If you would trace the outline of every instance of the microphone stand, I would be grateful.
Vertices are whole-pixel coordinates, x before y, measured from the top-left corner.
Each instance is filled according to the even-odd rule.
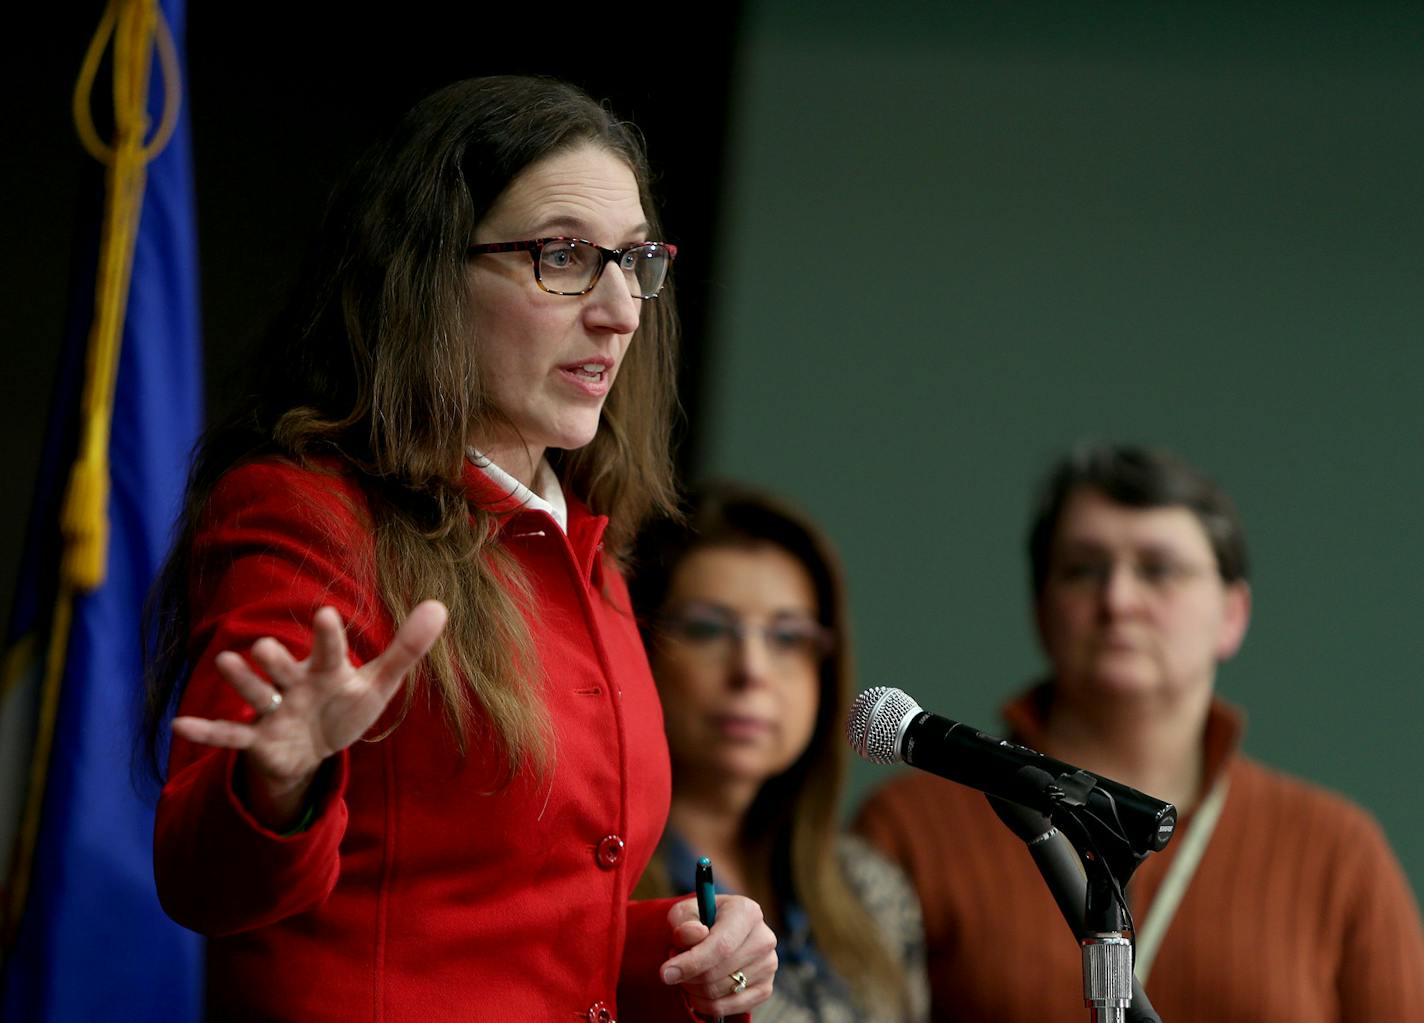
[[[1021,775],[1039,797],[1032,801],[1044,807],[1050,815],[991,795],[988,800],[1003,822],[1023,840],[1082,949],[1084,996],[1093,1023],[1162,1023],[1134,974],[1132,964],[1133,949],[1130,915],[1122,889],[1150,850],[1141,835],[1135,844],[1121,827],[1110,797],[1095,787],[1096,778],[1084,771],[1055,778],[1028,768]]]
[[[1087,879],[1084,915],[1079,938],[1083,959],[1084,999],[1089,1008],[1091,1023],[1126,1023],[1126,1011],[1132,1002],[1133,956],[1132,940],[1124,926],[1122,886],[1105,856],[1096,853],[1091,819],[1079,812],[1068,810],[1054,816],[1061,831],[1070,837],[1079,851]],[[1129,864],[1121,879],[1124,884],[1137,865],[1139,859]]]

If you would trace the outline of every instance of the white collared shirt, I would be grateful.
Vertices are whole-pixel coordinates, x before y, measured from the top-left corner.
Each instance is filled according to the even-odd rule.
[[[567,503],[558,479],[547,459],[541,456],[532,481],[533,487],[527,487],[474,447],[468,445],[466,453],[472,464],[481,470],[493,481],[506,491],[524,507],[545,512],[551,516],[563,532],[567,533]]]

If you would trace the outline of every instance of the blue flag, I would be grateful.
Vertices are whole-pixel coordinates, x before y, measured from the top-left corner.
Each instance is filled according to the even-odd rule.
[[[61,557],[57,518],[69,468],[79,442],[82,388],[73,377],[60,381],[46,456],[64,464],[49,464],[38,494],[5,665],[4,738],[11,748],[0,771],[23,772],[23,791],[39,794],[37,828],[20,830],[6,894],[11,907],[0,1016],[13,1021],[196,1021],[202,1016],[202,940],[167,919],[156,898],[152,861],[154,793],[141,791],[131,765],[140,728],[142,681],[141,621],[144,602],[168,549],[185,482],[190,452],[201,428],[202,388],[195,218],[187,113],[183,108],[169,141],[147,162],[140,214],[128,231],[132,259],[108,437],[107,541],[98,588],[75,591],[68,630],[53,620]],[[183,0],[162,0],[178,63],[153,60],[147,103],[153,127],[174,99],[172,73],[182,76]],[[40,681],[49,667],[58,683],[49,756],[36,759],[13,755],[22,737],[27,748],[44,729]],[[62,373],[92,373],[92,341],[79,330],[76,351],[60,361]],[[15,883],[14,860],[30,864],[20,885]],[[93,280],[76,302],[92,303]],[[51,651],[49,637],[65,637]],[[95,86],[96,100],[109,90]]]

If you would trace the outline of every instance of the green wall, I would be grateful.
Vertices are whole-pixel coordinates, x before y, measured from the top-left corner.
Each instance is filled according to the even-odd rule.
[[[1248,752],[1352,796],[1380,818],[1418,892],[1424,890],[1419,723],[1424,714],[1424,531],[1420,521],[1424,319],[1424,5],[1226,6],[1138,4],[818,6],[776,2],[749,6],[735,98],[713,321],[697,461],[706,472],[747,478],[789,494],[823,521],[843,551],[852,583],[861,685],[896,684],[936,712],[997,730],[997,705],[1041,668],[1027,618],[1023,533],[1030,490],[1048,460],[1077,438],[1124,439],[1168,446],[1212,472],[1240,501],[1253,552],[1256,616],[1243,653],[1219,674],[1218,689],[1249,712]],[[852,800],[887,774],[857,764]]]

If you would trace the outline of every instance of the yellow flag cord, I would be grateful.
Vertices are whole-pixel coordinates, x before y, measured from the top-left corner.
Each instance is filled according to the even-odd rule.
[[[181,98],[180,69],[174,40],[156,0],[110,0],[87,52],[74,90],[73,107],[76,129],[86,150],[107,167],[105,209],[96,279],[94,319],[90,330],[85,378],[81,401],[79,450],[68,483],[61,514],[62,557],[55,609],[51,624],[27,793],[6,893],[4,946],[12,945],[28,891],[59,704],[61,685],[76,596],[95,590],[106,574],[108,534],[109,448],[116,377],[148,162],[167,144],[176,125]],[[112,147],[99,138],[92,119],[92,92],[99,65],[112,38],[114,141]],[[163,114],[158,129],[147,143],[149,75],[156,45],[165,89]],[[15,659],[4,682],[7,692],[24,666]]]

